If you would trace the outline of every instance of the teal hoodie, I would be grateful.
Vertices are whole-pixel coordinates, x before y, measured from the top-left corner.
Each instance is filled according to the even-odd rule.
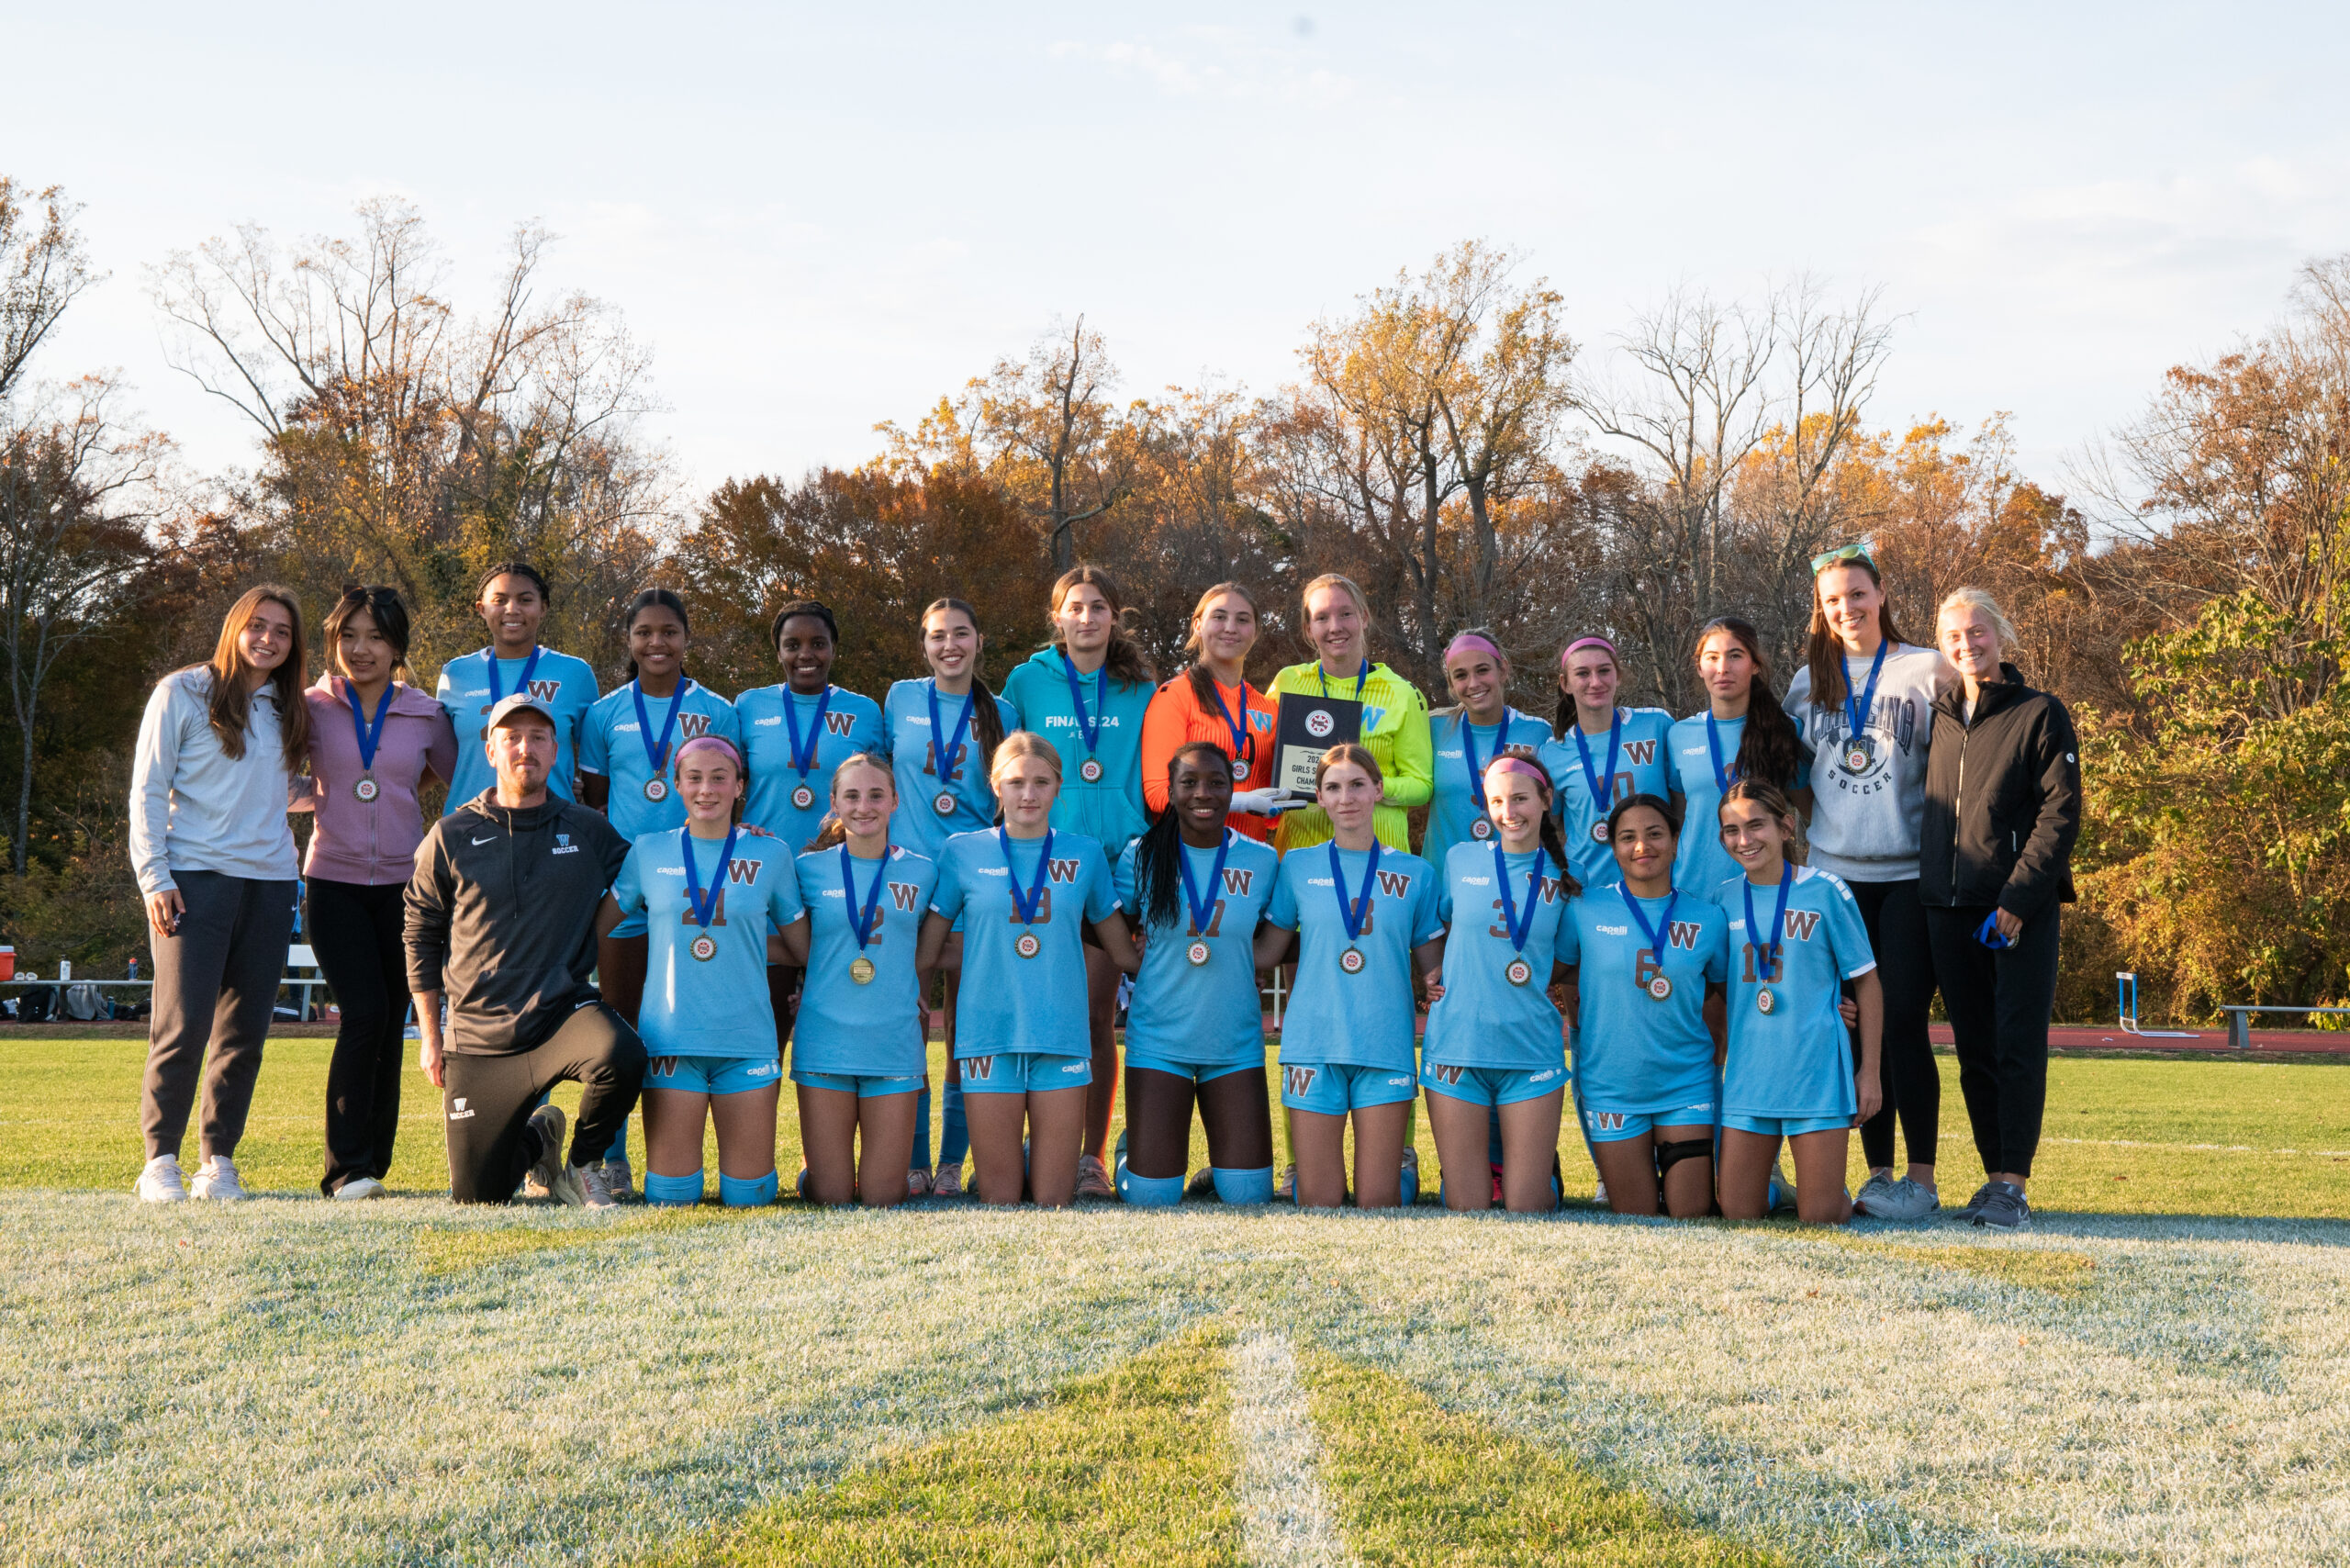
[[[1001,693],[1018,716],[1018,726],[1051,740],[1062,756],[1063,778],[1051,825],[1097,839],[1112,860],[1147,828],[1139,774],[1143,718],[1156,689],[1149,683],[1125,685],[1095,676],[1079,678],[1087,714],[1099,722],[1091,756],[1102,766],[1101,779],[1089,783],[1082,769],[1090,756],[1071,693],[1067,662],[1058,649],[1047,645],[1012,671]],[[1106,701],[1096,699],[1106,688]]]

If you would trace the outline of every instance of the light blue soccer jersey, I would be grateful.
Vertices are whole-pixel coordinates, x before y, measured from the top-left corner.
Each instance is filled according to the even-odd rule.
[[[1749,934],[1742,876],[1718,888],[1716,897],[1729,922],[1730,976],[1728,996],[1729,1036],[1723,1094],[1723,1114],[1777,1118],[1845,1117],[1857,1112],[1852,1058],[1847,1032],[1838,1011],[1841,983],[1876,967],[1861,913],[1848,886],[1833,873],[1798,867],[1788,893],[1777,975]],[[1778,885],[1751,888],[1755,920],[1766,928],[1777,907]],[[1757,1002],[1767,981],[1774,997],[1770,1014],[1761,1013]]]
[[[997,830],[957,834],[945,844],[931,908],[947,919],[964,918],[956,1052],[957,1059],[1011,1052],[1091,1057],[1089,994],[1081,927],[1101,922],[1119,907],[1109,867],[1098,843],[1083,834],[1049,834],[1050,863],[1034,925],[1019,922],[1010,879],[1018,875],[1024,899],[1033,883],[1048,838],[1009,839],[1010,864]],[[1034,957],[1021,957],[1016,945],[1025,933],[1039,939]]]
[[[920,927],[936,887],[937,867],[928,858],[894,846],[885,861],[851,857],[845,879],[842,846],[800,855],[795,863],[799,893],[810,921],[810,958],[793,1032],[792,1064],[794,1071],[888,1077],[915,1077],[927,1070],[926,1024],[914,962]],[[881,882],[867,942],[860,949],[851,914],[862,919],[877,879]],[[873,979],[860,986],[851,970],[860,955],[874,964]],[[854,910],[845,881],[854,881]]]
[[[1415,1071],[1415,1004],[1411,950],[1443,934],[1436,874],[1425,859],[1382,849],[1366,909],[1361,902],[1370,851],[1338,851],[1346,898],[1364,910],[1358,938],[1349,940],[1326,844],[1294,850],[1283,858],[1265,919],[1299,934],[1295,986],[1283,1014],[1280,1059],[1282,1064],[1341,1064],[1402,1073]],[[1340,961],[1349,946],[1359,950],[1364,961],[1360,972],[1348,973]]]
[[[1572,900],[1560,931],[1558,958],[1578,968],[1575,1070],[1584,1108],[1650,1115],[1714,1100],[1714,1043],[1701,1014],[1705,985],[1726,980],[1728,961],[1727,917],[1718,904],[1688,891],[1674,898],[1662,971],[1671,983],[1670,997],[1659,1002],[1645,989],[1659,971],[1660,962],[1625,902],[1620,879]],[[1651,929],[1665,915],[1666,899],[1639,901]]]
[[[1572,728],[1563,736],[1544,741],[1538,756],[1553,782],[1554,801],[1576,878],[1587,889],[1622,880],[1611,846],[1592,837],[1616,802],[1643,791],[1665,799],[1671,790],[1665,746],[1673,720],[1662,708],[1617,709],[1622,720],[1613,786],[1605,803],[1599,802],[1586,776]],[[1583,736],[1593,771],[1604,787],[1608,778],[1607,735]]]
[[[1564,1064],[1564,1022],[1548,994],[1561,925],[1571,902],[1557,864],[1546,852],[1506,856],[1510,900],[1528,936],[1522,950],[1512,944],[1496,871],[1494,842],[1457,844],[1446,861],[1439,911],[1448,931],[1442,978],[1444,995],[1430,1008],[1423,1047],[1424,1064],[1530,1071]],[[1525,984],[1511,984],[1507,970],[1522,956],[1527,965]],[[1540,875],[1528,888],[1539,861]]]
[[[766,828],[796,848],[804,849],[816,834],[829,811],[831,781],[842,759],[861,750],[884,755],[889,751],[878,706],[869,698],[833,686],[823,696],[793,693],[783,684],[745,690],[734,701],[751,780],[744,819]],[[792,765],[794,724],[802,748],[809,745],[811,729],[817,729],[811,767],[804,777]],[[795,804],[795,796],[804,786],[811,797],[805,807]],[[907,820],[902,812],[893,818],[893,830]],[[824,706],[821,726],[816,722],[819,701]]]
[[[1714,722],[1713,744],[1708,743],[1707,711],[1676,721],[1669,734],[1670,787],[1686,798],[1684,825],[1678,843],[1673,877],[1674,886],[1707,890],[1706,897],[1716,897],[1723,882],[1743,876],[1740,867],[1720,844],[1718,808],[1726,787],[1722,772],[1734,779],[1737,756],[1746,722],[1745,717]],[[1797,769],[1790,789],[1809,787],[1809,756],[1797,745]],[[1715,767],[1718,750],[1720,772]]]
[[[1227,828],[1223,876],[1210,895],[1217,852],[1178,845],[1192,874],[1193,890],[1214,900],[1206,932],[1199,931],[1180,887],[1177,922],[1150,927],[1141,969],[1132,994],[1125,1034],[1126,1049],[1183,1065],[1219,1066],[1237,1061],[1262,1064],[1264,1046],[1262,1004],[1253,955],[1253,935],[1273,895],[1280,862],[1270,846]],[[1118,858],[1114,887],[1121,906],[1138,927],[1143,917],[1136,893],[1137,860],[1145,846],[1138,841]],[[1189,959],[1192,945],[1204,942],[1209,958],[1197,966]]]
[[[943,865],[945,846],[950,836],[990,828],[997,813],[997,801],[981,759],[978,742],[968,724],[944,779],[935,765],[928,699],[935,683],[931,677],[892,683],[882,707],[899,802],[891,823],[891,838]],[[941,721],[949,736],[953,734],[966,697],[940,695],[936,700]],[[997,711],[1007,734],[1017,728],[1018,714],[998,696]],[[941,794],[952,794],[954,809],[950,815],[937,812],[934,802]],[[973,698],[976,721],[977,687],[965,695]]]
[[[1123,685],[1098,673],[1077,681],[1087,715],[1096,722],[1094,745],[1090,754],[1069,684],[1068,663],[1059,649],[1047,647],[1016,667],[1006,679],[1003,695],[1017,714],[1014,726],[1040,734],[1054,743],[1063,760],[1063,779],[1051,818],[1054,826],[1094,837],[1113,858],[1147,829],[1140,777],[1141,728],[1155,687],[1147,683]],[[1102,769],[1099,781],[1086,780],[1083,768],[1090,756]]]
[[[658,743],[670,706],[669,699],[643,699],[652,731],[649,737],[641,727],[635,705],[635,687],[633,681],[603,697],[589,709],[581,728],[579,771],[606,778],[609,787],[605,814],[615,830],[632,841],[646,834],[682,827],[687,818],[686,806],[674,783],[677,749],[687,741],[708,733],[741,745],[734,709],[726,700],[697,683],[681,682],[676,722],[671,731],[661,774],[666,785],[660,801],[647,800],[643,789],[655,774],[647,742]]]
[[[801,908],[792,856],[778,839],[749,832],[739,834],[707,929],[694,923],[689,906],[685,856],[690,848],[699,886],[707,899],[719,870],[723,840],[697,840],[683,829],[649,834],[635,839],[611,892],[623,913],[644,915],[649,936],[647,977],[636,1028],[649,1055],[774,1058],[777,1025],[767,983],[767,937],[800,918]],[[693,957],[692,945],[706,933],[716,947],[708,960]]]
[[[558,743],[557,757],[547,782],[548,790],[565,800],[574,799],[573,783],[584,716],[599,699],[599,689],[594,670],[582,659],[542,647],[533,666],[528,658],[496,660],[498,693],[509,697],[520,687],[525,667],[530,669],[529,690],[554,714]],[[469,802],[496,783],[495,772],[487,757],[482,728],[494,700],[491,691],[491,649],[485,648],[445,663],[436,682],[436,696],[451,718],[457,743],[457,763],[444,810]]]
[[[1539,748],[1550,739],[1549,724],[1510,708],[1501,724],[1469,726],[1459,710],[1430,715],[1434,757],[1434,785],[1422,855],[1433,867],[1445,868],[1451,847],[1464,842],[1491,843],[1474,832],[1476,824],[1486,820],[1482,793],[1482,770],[1504,745]],[[1472,745],[1480,767],[1472,775],[1467,753]],[[1468,745],[1464,745],[1463,728],[1469,730]]]

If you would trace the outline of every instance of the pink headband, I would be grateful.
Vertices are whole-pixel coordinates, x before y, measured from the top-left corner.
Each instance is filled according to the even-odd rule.
[[[1455,636],[1445,649],[1440,663],[1448,663],[1456,653],[1465,649],[1481,649],[1491,654],[1498,660],[1505,658],[1500,649],[1487,637],[1474,632],[1465,632]]]
[[[674,765],[681,768],[687,754],[699,747],[716,747],[732,760],[739,774],[746,771],[743,756],[734,745],[720,735],[707,734],[686,740],[677,749]]]
[[[1546,772],[1536,764],[1519,756],[1506,756],[1493,759],[1484,769],[1489,774],[1496,770],[1514,771],[1524,773],[1547,789],[1550,787],[1550,780]]]
[[[1612,642],[1606,638],[1599,636],[1589,636],[1572,642],[1563,649],[1560,657],[1560,665],[1562,672],[1567,668],[1567,662],[1573,653],[1583,648],[1595,646],[1605,648],[1620,667],[1620,655]]]

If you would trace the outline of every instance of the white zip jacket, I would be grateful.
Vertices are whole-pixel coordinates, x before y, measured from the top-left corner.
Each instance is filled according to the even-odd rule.
[[[243,758],[230,759],[209,723],[207,705],[212,677],[207,666],[196,666],[164,677],[150,697],[136,742],[130,795],[129,853],[141,892],[148,895],[175,888],[174,871],[203,870],[258,880],[295,880],[300,873],[287,815],[291,774],[283,762],[281,720],[271,687],[265,685],[251,700]]]

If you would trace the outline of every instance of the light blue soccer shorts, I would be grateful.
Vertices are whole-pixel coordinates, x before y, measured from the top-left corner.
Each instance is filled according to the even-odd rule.
[[[1417,1096],[1416,1078],[1413,1071],[1331,1063],[1284,1064],[1281,1067],[1283,1105],[1288,1109],[1328,1115],[1344,1115],[1346,1112],[1413,1100]]]
[[[1707,1100],[1658,1112],[1632,1113],[1587,1104],[1583,1108],[1586,1135],[1593,1143],[1621,1141],[1654,1132],[1659,1127],[1713,1126],[1718,1121],[1718,1103]]]
[[[1766,1137],[1794,1137],[1810,1133],[1850,1129],[1853,1124],[1852,1116],[1800,1117],[1762,1117],[1726,1113],[1721,1121],[1722,1126]]]
[[[1091,1058],[1023,1052],[1003,1052],[961,1058],[956,1063],[963,1093],[1027,1093],[1088,1086],[1091,1081]]]
[[[1509,1104],[1539,1098],[1562,1089],[1567,1081],[1567,1070],[1561,1065],[1537,1070],[1486,1069],[1423,1063],[1421,1083],[1428,1092],[1487,1106]]]
[[[770,1087],[780,1082],[782,1065],[773,1057],[728,1057],[699,1055],[651,1057],[642,1086],[647,1090],[674,1090],[714,1095],[725,1095]]]
[[[1125,1065],[1182,1078],[1194,1083],[1203,1083],[1247,1069],[1262,1067],[1264,1059],[1261,1047],[1252,1055],[1213,1063],[1179,1062],[1147,1051],[1128,1050],[1125,1055]]]
[[[795,1069],[790,1075],[793,1082],[800,1086],[856,1094],[861,1099],[916,1092],[923,1087],[923,1076],[886,1076],[805,1071]]]

